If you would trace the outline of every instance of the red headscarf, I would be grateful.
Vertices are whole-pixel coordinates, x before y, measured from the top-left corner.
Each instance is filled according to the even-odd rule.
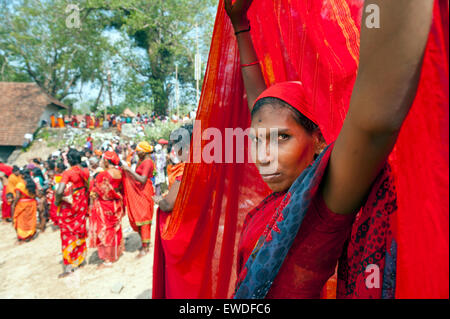
[[[267,89],[256,99],[255,104],[260,100],[267,97],[272,97],[277,98],[285,102],[297,110],[306,117],[317,125],[318,123],[314,114],[314,110],[311,104],[306,101],[304,89],[302,82],[296,81],[289,81],[277,83],[273,85]]]
[[[118,165],[120,161],[120,160],[118,156],[115,152],[109,151],[108,151],[104,153],[104,159],[111,161],[114,165]]]

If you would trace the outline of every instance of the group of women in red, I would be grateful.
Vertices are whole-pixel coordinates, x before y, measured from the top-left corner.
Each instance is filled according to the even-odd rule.
[[[5,186],[3,192],[2,219],[8,222],[12,217],[19,242],[23,243],[34,238],[36,234],[38,204],[46,204],[49,218],[60,231],[63,262],[63,272],[58,276],[65,277],[84,264],[88,247],[97,248],[99,257],[103,262],[99,267],[107,267],[119,259],[124,249],[124,243],[122,231],[122,219],[127,212],[132,228],[141,235],[142,245],[138,256],[142,257],[149,252],[150,230],[154,206],[152,181],[154,166],[151,158],[152,146],[146,142],[140,142],[135,149],[138,160],[135,172],[126,164],[122,165],[119,156],[113,151],[107,151],[99,155],[102,169],[94,171],[82,164],[82,153],[73,148],[63,155],[69,165],[67,169],[62,161],[47,170],[49,186],[45,191],[37,192],[37,183],[28,170],[1,164],[2,180]],[[45,216],[39,216],[43,221]]]
[[[134,172],[126,165],[122,165],[119,156],[113,151],[104,152],[101,159],[102,170],[89,178],[89,171],[81,166],[81,156],[79,152],[73,149],[68,152],[67,157],[70,167],[63,174],[55,190],[54,202],[58,211],[57,215],[58,225],[61,231],[62,250],[64,263],[64,271],[60,276],[64,277],[83,264],[86,256],[87,247],[97,248],[99,257],[103,262],[99,267],[111,267],[112,263],[118,260],[124,249],[124,242],[122,230],[122,219],[127,212],[130,223],[134,230],[138,232],[141,237],[142,245],[138,257],[142,256],[149,252],[150,229],[153,213],[153,200],[152,196],[153,186],[150,178],[153,176],[153,163],[149,156],[153,148],[146,142],[142,142],[137,145],[136,151],[139,161]],[[88,230],[85,224],[88,220]]]

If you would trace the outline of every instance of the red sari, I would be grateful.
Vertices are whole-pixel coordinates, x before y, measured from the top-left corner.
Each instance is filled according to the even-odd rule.
[[[11,206],[7,201],[6,195],[7,193],[7,185],[3,185],[2,194],[2,219],[11,218]],[[4,164],[0,162],[0,171],[3,172],[8,178],[12,173],[12,167]]]
[[[448,0],[436,0],[433,24],[425,56],[421,79],[416,100],[402,128],[395,148],[390,158],[398,196],[397,232],[398,246],[396,298],[438,297],[448,298],[449,287],[448,192],[449,181],[448,104]],[[267,85],[289,80],[303,81],[322,124],[321,129],[328,144],[337,139],[347,112],[359,61],[359,31],[363,7],[363,0],[348,0],[280,1],[262,0],[253,2],[248,18],[253,21],[251,34]],[[166,283],[157,296],[161,298],[227,298],[234,288],[236,269],[237,240],[245,215],[269,194],[254,164],[231,165],[199,163],[187,163],[185,174],[167,231],[160,236],[165,240],[165,278],[153,278]],[[224,136],[227,128],[248,128],[250,120],[240,67],[239,54],[233,28],[224,8],[224,3],[220,0],[211,46],[208,64],[196,119],[202,123],[198,136],[210,127],[218,128]],[[198,140],[197,149],[210,142]],[[154,296],[158,287],[154,285],[153,292]],[[194,150],[196,139],[194,126]]]
[[[8,184],[4,187],[2,197],[2,217],[5,218],[11,218],[11,204],[8,203],[6,197],[7,194],[10,193],[15,197],[16,195],[15,193],[16,185],[20,182],[21,178],[16,175],[11,173],[8,178]]]
[[[6,186],[4,186],[2,192],[2,205],[1,210],[2,208],[2,219],[11,218],[11,205],[12,204],[8,203],[6,195],[7,194],[6,190]]]
[[[345,242],[349,236],[355,215],[343,215],[335,214],[327,208],[319,193],[313,200],[303,222],[301,231],[296,238],[282,267],[271,287],[266,298],[273,299],[320,299],[323,286],[334,273]],[[238,258],[238,277],[250,255],[286,194],[286,192],[272,194],[247,216],[239,243]]]
[[[58,208],[59,226],[61,231],[62,249],[64,265],[71,265],[75,267],[79,266],[84,261],[86,254],[86,217],[88,210],[88,200],[85,186],[89,176],[86,172],[77,166],[74,166],[64,172],[60,181],[70,188],[70,183],[73,188],[73,203],[71,204],[63,200]]]
[[[139,163],[136,172],[137,174],[148,178],[146,184],[144,185],[135,180],[129,173],[125,173],[123,179],[125,204],[127,209],[130,224],[133,229],[141,235],[142,244],[146,247],[150,242],[150,230],[152,221],[154,206],[153,196],[154,192],[153,185],[150,178],[153,177],[154,164],[150,158]]]
[[[166,231],[171,219],[171,212],[162,211],[158,206],[157,212],[157,216],[155,236],[155,243],[153,271],[153,294],[152,298],[156,299],[184,297],[182,295],[176,296],[170,294],[172,286],[176,286],[180,283],[170,275],[170,271],[166,273],[166,265],[170,263],[166,259],[166,254],[164,251],[168,242],[160,236]],[[175,165],[170,165],[167,167],[169,182],[169,191],[175,181],[181,182],[183,175],[185,163],[180,163]]]
[[[114,179],[108,171],[104,171],[95,176],[91,190],[99,196],[93,202],[89,222],[89,247],[98,249],[99,258],[107,262],[113,262],[118,260],[124,249],[122,233],[121,221],[124,214],[123,203],[123,197],[119,190],[118,190],[122,183],[122,178],[118,179]]]

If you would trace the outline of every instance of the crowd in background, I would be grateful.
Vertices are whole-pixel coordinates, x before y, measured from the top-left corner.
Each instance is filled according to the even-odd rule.
[[[123,124],[146,125],[153,125],[157,120],[165,123],[169,121],[174,122],[172,123],[186,122],[194,119],[196,114],[194,110],[186,114],[180,116],[176,114],[171,115],[170,117],[166,115],[156,115],[155,111],[150,114],[144,113],[137,113],[137,115],[131,114],[121,114],[123,115],[110,114],[99,116],[95,115],[94,113],[82,115],[73,115],[51,114],[50,119],[50,123],[43,121],[42,126],[48,126],[52,128],[63,128],[68,126],[76,128],[94,129],[97,128],[107,128],[114,127],[120,129]]]
[[[85,264],[87,247],[97,248],[99,256],[103,261],[100,267],[108,267],[118,260],[123,251],[122,218],[127,215],[131,227],[140,235],[142,244],[138,257],[149,253],[150,230],[155,200],[160,201],[167,193],[171,172],[180,170],[173,167],[184,165],[173,147],[174,143],[161,139],[154,145],[144,141],[138,143],[121,141],[119,135],[109,139],[96,141],[89,135],[83,148],[77,149],[67,146],[52,153],[47,159],[35,158],[29,160],[28,164],[21,167],[0,163],[0,175],[2,194],[2,218],[3,222],[12,224],[17,234],[17,244],[23,244],[33,240],[49,226],[54,230],[59,229],[61,235],[62,253],[64,268],[60,276],[64,277]]]

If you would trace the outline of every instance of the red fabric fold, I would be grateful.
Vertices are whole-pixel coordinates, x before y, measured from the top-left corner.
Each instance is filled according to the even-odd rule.
[[[425,54],[420,82],[416,98],[409,114],[402,128],[395,148],[390,159],[396,178],[396,184],[398,205],[397,232],[395,236],[398,242],[397,275],[396,298],[449,298],[449,118],[449,8],[447,0],[436,0],[433,15],[433,21]]]
[[[400,134],[398,142],[390,159],[398,193],[398,229],[395,235],[398,239],[397,297],[448,297],[448,47],[448,0],[436,0],[435,17],[426,56],[417,98]],[[169,222],[163,231],[157,230],[153,291],[153,298],[225,298],[231,295],[236,277],[236,248],[245,215],[270,193],[253,164],[225,164],[187,163],[177,202]],[[363,0],[357,0],[282,0],[278,1],[262,0],[254,2],[249,12],[252,28],[251,33],[267,85],[285,81],[301,81],[305,88],[305,98],[310,102],[327,143],[335,141],[342,126],[350,101],[359,60],[359,39]],[[196,120],[193,143],[191,153],[203,149],[211,141],[198,138],[206,128],[216,127],[224,137],[226,128],[249,128],[250,120],[240,69],[239,54],[231,25],[220,0],[216,19],[209,58]],[[247,155],[248,150],[245,144],[240,151]]]

